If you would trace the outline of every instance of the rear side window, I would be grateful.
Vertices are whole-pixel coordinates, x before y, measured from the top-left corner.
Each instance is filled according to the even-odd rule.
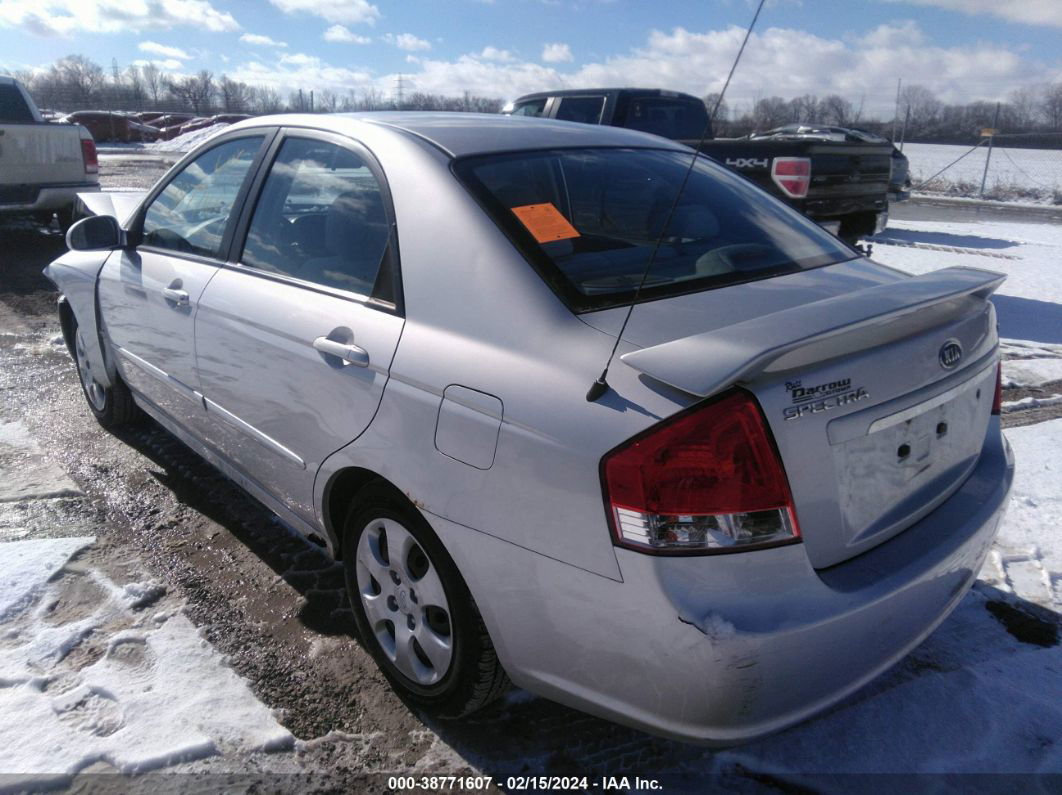
[[[35,121],[34,116],[19,90],[15,84],[0,84],[0,122],[15,123],[31,123]]]
[[[559,100],[559,108],[555,115],[555,119],[593,124],[599,124],[604,104],[604,97],[598,97],[564,97]]]
[[[210,149],[188,164],[155,198],[146,210],[143,226],[143,244],[151,247],[215,258],[222,256],[221,246],[235,203],[248,172],[263,142],[262,135],[227,141]]]
[[[540,117],[543,115],[547,99],[544,98],[525,101],[517,104],[516,103],[510,115],[517,116]]]
[[[640,296],[640,301],[766,278],[853,259],[854,252],[824,230],[737,175],[702,156],[698,157],[672,216],[667,218],[690,165],[691,154],[669,150],[599,148],[524,152],[456,160],[454,170],[537,269],[576,312],[630,303],[659,240],[659,247]]]
[[[259,269],[365,295],[371,295],[389,244],[389,226],[379,183],[362,157],[349,149],[321,140],[288,138],[283,144],[266,180],[251,222],[241,262]]]
[[[628,105],[624,127],[665,137],[676,140],[691,140],[700,138],[708,121],[707,111],[703,103],[665,97],[641,97],[631,99]]]

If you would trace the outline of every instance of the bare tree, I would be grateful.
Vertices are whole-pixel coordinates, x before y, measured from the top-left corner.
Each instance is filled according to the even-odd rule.
[[[1008,96],[1008,100],[1005,110],[1006,125],[1011,128],[1024,130],[1032,128],[1036,120],[1037,106],[1040,101],[1039,91],[1034,87],[1024,87],[1013,90]]]
[[[756,130],[763,131],[786,124],[790,121],[790,109],[788,103],[780,97],[767,97],[756,102],[753,108],[753,123]]]
[[[822,114],[821,103],[817,96],[810,94],[805,95],[793,98],[789,103],[793,122],[803,123],[821,123],[821,118]]]
[[[166,81],[167,90],[178,101],[186,106],[190,106],[197,116],[209,112],[215,92],[214,82],[212,73],[206,70],[202,70],[197,75]]]
[[[715,117],[712,119],[713,123],[724,123],[729,119],[730,111],[729,107],[725,100],[720,101],[720,94],[717,92],[706,95],[703,99],[706,109],[709,114],[716,110]],[[715,109],[718,103],[718,110]]]
[[[160,98],[165,87],[163,77],[161,71],[157,65],[149,62],[141,67],[140,73],[147,93],[150,95],[152,105],[157,108],[159,106]]]
[[[1046,88],[1040,106],[1040,111],[1043,119],[1051,131],[1062,131],[1062,81],[1051,85]]]
[[[223,74],[219,86],[219,90],[223,109],[228,112],[235,113],[242,113],[246,111],[250,103],[250,95],[249,86],[241,82],[235,81]]]
[[[143,109],[145,94],[144,85],[139,67],[135,65],[132,65],[127,68],[125,76],[125,82],[130,98],[138,109]]]
[[[69,55],[56,62],[49,71],[56,84],[56,88],[70,99],[66,101],[76,108],[87,108],[98,96],[105,82],[104,72],[100,66],[82,55]]]
[[[923,86],[916,84],[905,86],[901,93],[901,107],[905,114],[909,113],[907,135],[924,135],[932,130],[942,110],[943,106],[933,92]]]
[[[855,112],[851,102],[838,94],[832,94],[823,99],[819,107],[819,111],[823,121],[839,126],[848,126],[855,122]]]

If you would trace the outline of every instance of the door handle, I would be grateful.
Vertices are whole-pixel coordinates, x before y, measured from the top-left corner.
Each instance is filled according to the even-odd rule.
[[[190,296],[186,291],[172,288],[163,288],[161,292],[163,296],[166,300],[174,302],[178,307],[190,306]]]
[[[315,339],[312,344],[316,350],[327,355],[338,357],[346,363],[365,368],[369,366],[369,356],[367,351],[357,345],[339,342],[323,336]]]

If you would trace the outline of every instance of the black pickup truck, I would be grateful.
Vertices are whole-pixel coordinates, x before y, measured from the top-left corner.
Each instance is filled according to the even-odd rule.
[[[887,217],[892,145],[849,141],[725,139],[712,137],[711,128],[699,150],[741,174],[850,243],[884,228]],[[693,95],[657,89],[608,88],[541,92],[522,96],[504,108],[503,113],[624,127],[652,133],[696,147],[709,120],[704,103]]]

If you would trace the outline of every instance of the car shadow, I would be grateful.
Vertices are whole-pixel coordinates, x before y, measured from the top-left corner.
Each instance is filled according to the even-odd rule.
[[[1000,337],[1025,340],[1043,343],[1062,343],[1062,304],[1012,296],[995,294],[991,299],[997,310]]]
[[[882,241],[886,240],[899,241],[912,244],[924,244],[979,249],[991,249],[995,250],[1016,247],[1022,244],[1016,241],[973,235],[968,235],[920,230],[899,229],[890,227],[878,236]]]

